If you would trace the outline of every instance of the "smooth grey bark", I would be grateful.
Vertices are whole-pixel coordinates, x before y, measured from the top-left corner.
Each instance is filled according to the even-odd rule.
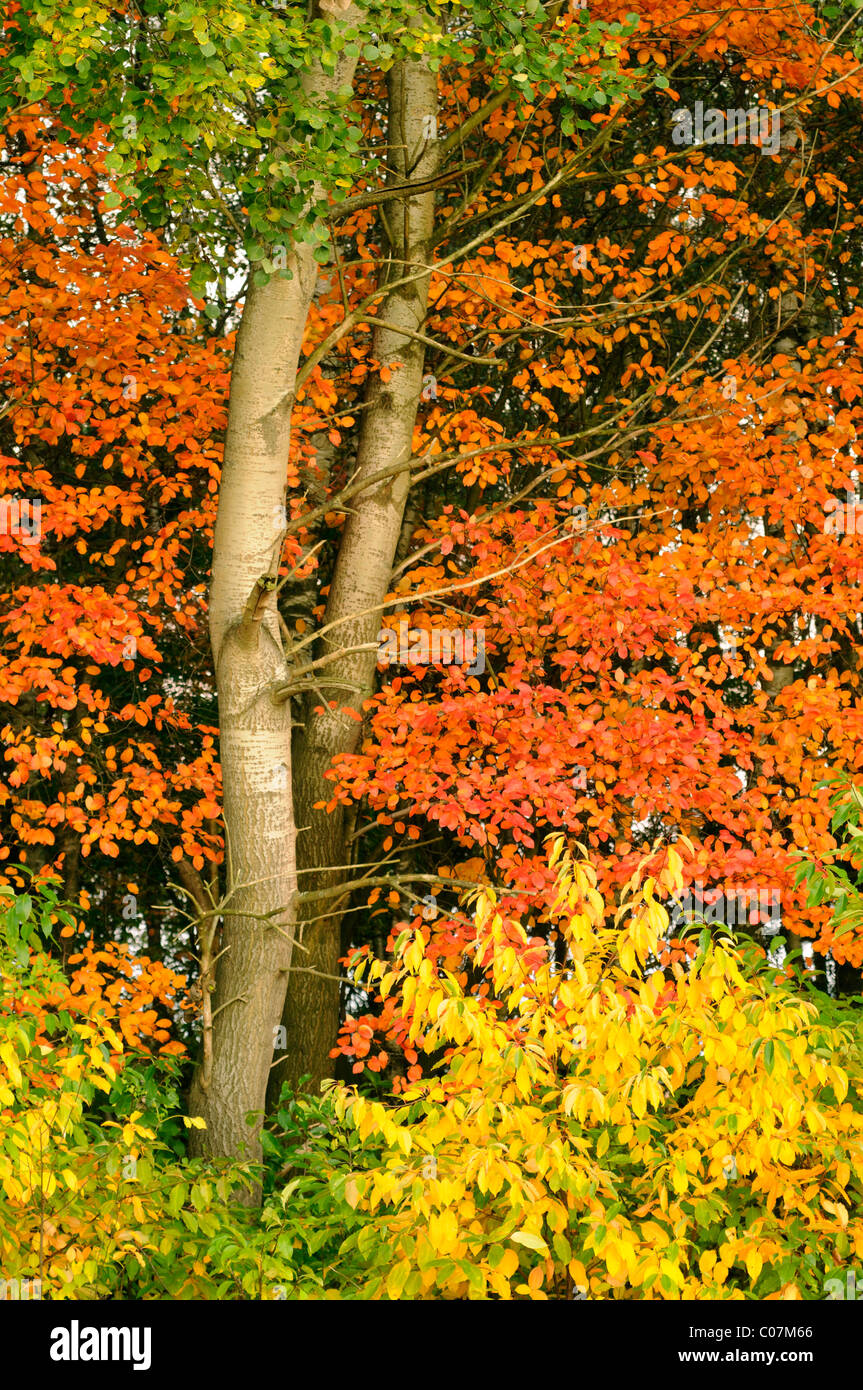
[[[210,633],[218,691],[226,853],[226,880],[218,963],[204,987],[214,986],[211,1029],[206,1031],[204,1057],[193,1081],[189,1114],[204,1118],[207,1129],[195,1132],[197,1149],[213,1156],[260,1157],[260,1123],[292,955],[296,878],[296,828],[293,809],[290,702],[279,693],[289,678],[271,580],[278,572],[284,529],[286,477],[296,375],[306,321],[318,271],[311,246],[299,244],[287,250],[288,278],[277,277],[248,291],[236,344],[214,546],[210,607]],[[352,83],[356,59],[343,56],[331,76],[312,65],[303,83],[307,98],[324,97]],[[357,20],[357,8],[339,6],[343,23]],[[260,1118],[250,1126],[246,1121],[250,1111]]]
[[[341,541],[316,657],[328,660],[321,673],[338,687],[326,693],[337,705],[315,713],[319,698],[308,697],[304,726],[295,743],[295,812],[299,827],[298,856],[304,894],[337,885],[341,876],[326,869],[346,864],[349,855],[343,810],[315,810],[315,803],[330,800],[332,787],[323,776],[336,755],[355,751],[361,726],[343,707],[358,711],[373,689],[377,652],[355,649],[376,643],[381,624],[381,606],[388,590],[410,484],[410,472],[404,471],[356,496]],[[381,299],[371,355],[391,372],[387,380],[375,374],[368,384],[357,458],[358,479],[411,459],[416,416],[423,388],[424,344],[408,334],[421,333],[427,315],[434,226],[434,192],[428,193],[387,203],[385,225],[390,247],[384,282],[392,287]],[[310,1090],[333,1072],[329,1054],[337,1037],[339,1005],[340,905],[311,902],[302,906],[302,959],[291,974],[283,1019],[287,1042],[284,1061],[274,1069],[269,1102],[274,1105],[284,1080],[296,1086],[303,1075],[310,1075]],[[388,163],[393,183],[431,178],[437,171],[437,81],[426,60],[421,59],[397,63],[388,78]]]

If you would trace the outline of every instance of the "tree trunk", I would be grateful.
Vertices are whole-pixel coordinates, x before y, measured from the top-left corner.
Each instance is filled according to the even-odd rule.
[[[361,725],[339,706],[357,710],[373,691],[376,651],[343,651],[378,641],[383,600],[388,590],[410,482],[409,471],[403,471],[356,497],[346,524],[328,600],[324,632],[316,655],[327,660],[321,675],[342,687],[328,692],[337,705],[315,714],[320,698],[309,696],[304,727],[296,745],[295,808],[299,827],[298,855],[304,895],[335,886],[345,874],[326,870],[346,863],[345,812],[314,810],[316,802],[329,800],[332,786],[323,778],[335,755],[355,751]],[[368,385],[357,459],[358,478],[407,462],[411,458],[417,409],[423,386],[424,344],[398,330],[421,334],[427,313],[434,220],[434,192],[387,203],[386,227],[391,249],[385,279],[392,287],[382,300],[378,317],[389,326],[375,329],[371,355],[392,372],[387,381],[375,374]],[[296,1086],[302,1076],[310,1075],[310,1089],[318,1090],[322,1079],[332,1074],[331,1052],[338,1030],[339,995],[340,915],[346,901],[309,899],[301,907],[303,951],[291,973],[284,1015],[287,1045],[284,1061],[274,1069],[269,1102],[274,1105],[284,1080]],[[437,80],[424,59],[396,64],[388,77],[388,164],[393,182],[431,178],[437,170]]]
[[[286,477],[295,380],[305,324],[318,273],[312,247],[301,243],[288,250],[289,279],[278,277],[248,291],[236,345],[214,547],[210,608],[210,633],[218,692],[226,854],[226,890],[210,1030],[205,1028],[204,1054],[192,1086],[189,1114],[205,1118],[207,1130],[196,1132],[198,1148],[209,1155],[260,1157],[260,1130],[275,1039],[282,1011],[292,953],[296,872],[296,835],[292,791],[290,703],[280,691],[289,678],[271,582],[278,573],[284,530]],[[332,75],[310,68],[304,85],[311,101],[352,83],[355,59],[342,57]],[[358,11],[352,6],[342,17],[344,24],[356,21]],[[247,1114],[258,1116],[250,1127]]]

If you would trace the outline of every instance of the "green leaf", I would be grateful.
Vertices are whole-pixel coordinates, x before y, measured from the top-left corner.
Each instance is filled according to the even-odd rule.
[[[178,1216],[182,1208],[186,1198],[186,1185],[181,1183],[172,1188],[169,1194],[167,1204],[169,1212],[174,1216]]]
[[[487,1257],[489,1266],[493,1271],[497,1268],[504,1256],[505,1252],[504,1247],[496,1243],[490,1247]]]
[[[555,1233],[553,1237],[553,1245],[554,1251],[559,1261],[563,1264],[568,1264],[572,1257],[572,1249],[566,1237],[561,1233]]]

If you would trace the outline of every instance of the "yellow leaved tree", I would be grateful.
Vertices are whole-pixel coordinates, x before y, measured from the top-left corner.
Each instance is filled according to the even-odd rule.
[[[373,1165],[332,1175],[332,1194],[364,1218],[343,1243],[342,1256],[363,1270],[359,1297],[455,1298],[822,1299],[830,1275],[862,1261],[863,1071],[855,1016],[824,1015],[799,979],[772,964],[755,942],[703,931],[682,959],[661,966],[670,919],[663,903],[682,892],[681,859],[672,848],[645,864],[625,888],[618,910],[607,911],[591,863],[569,854],[557,838],[550,851],[559,873],[553,915],[567,952],[529,951],[523,928],[503,921],[491,892],[478,897],[467,989],[428,958],[422,933],[404,934],[393,961],[370,966],[385,995],[398,988],[411,1015],[414,1046],[439,1058],[430,1078],[413,1084],[392,1103],[373,1102],[341,1087],[331,1094],[338,1116],[380,1155]]]

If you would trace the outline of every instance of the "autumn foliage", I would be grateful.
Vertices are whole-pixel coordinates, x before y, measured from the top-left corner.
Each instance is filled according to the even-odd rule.
[[[661,898],[681,891],[683,864],[673,849],[640,867],[624,890],[611,928],[593,867],[583,857],[570,857],[557,837],[548,856],[556,887],[549,909],[568,947],[567,961],[559,967],[500,915],[492,894],[480,893],[469,950],[476,983],[468,994],[453,973],[434,971],[422,934],[405,932],[392,961],[371,966],[383,996],[398,987],[411,1012],[410,1039],[429,1056],[441,1059],[429,1079],[408,1086],[395,1108],[341,1090],[334,1109],[382,1150],[373,1166],[335,1176],[331,1186],[367,1220],[343,1248],[363,1254],[368,1273],[361,1287],[367,1297],[535,1298],[564,1297],[724,1299],[822,1297],[829,1274],[863,1254],[860,1175],[863,1085],[858,1025],[823,1021],[813,1000],[803,998],[751,945],[705,932],[691,960],[664,973],[655,966],[669,922]]]
[[[219,1217],[248,1166],[213,1185],[186,1157],[182,1088],[201,1045],[198,918],[228,884],[215,681],[206,607],[237,327],[244,295],[278,273],[292,210],[253,190],[251,144],[236,155],[236,186],[209,187],[196,162],[183,203],[182,143],[223,154],[286,53],[236,68],[217,130],[204,66],[172,100],[164,147],[134,148],[103,123],[76,120],[47,79],[38,100],[8,104],[0,156],[0,876],[6,895],[0,1107],[22,1142],[0,1151],[7,1236],[0,1264],[56,1278],[66,1293],[265,1297],[292,1282],[297,1296],[429,1297],[816,1298],[834,1269],[860,1259],[860,1060],[856,1013],[863,967],[857,810],[852,807],[863,764],[863,503],[858,466],[863,419],[863,171],[858,150],[863,80],[859,31],[815,4],[714,6],[637,1],[551,15],[558,79],[538,82],[470,20],[440,59],[433,247],[409,493],[380,622],[418,634],[470,633],[484,660],[379,663],[373,688],[335,697],[315,657],[348,520],[364,412],[400,368],[374,356],[393,238],[380,152],[388,138],[383,43],[363,47],[345,124],[356,136],[318,226],[317,269],[296,380],[277,581],[279,630],[301,682],[292,698],[296,745],[313,743],[321,714],[346,707],[358,743],[326,767],[321,810],[345,827],[345,863],[316,866],[327,886],[302,912],[309,939],[324,921],[336,946],[324,974],[340,1020],[325,1048],[340,1084],[272,1109],[262,1224]],[[772,956],[757,909],[737,932],[671,933],[668,912],[696,884],[715,895],[775,892],[787,954]],[[673,117],[695,105],[775,114],[780,142],[680,143]],[[32,63],[64,62],[64,44],[127,15],[122,2],[107,16],[35,16]],[[115,1158],[163,1144],[136,1197],[85,1157],[91,1141]],[[230,4],[207,20],[226,53],[268,9]],[[33,6],[3,5],[0,44],[21,66]],[[27,925],[58,875],[53,927],[39,944]],[[7,524],[12,500],[39,499],[38,534]],[[286,1212],[285,1176],[320,1221],[315,1234]],[[245,239],[218,255],[204,225],[211,213],[223,242],[244,216]],[[41,1226],[31,1208],[35,1193],[72,1213]],[[327,150],[308,138],[304,179],[320,176]],[[141,1107],[122,1086],[140,1071],[153,1091]],[[156,85],[136,108],[144,130],[158,116]],[[137,157],[141,198],[127,187]]]
[[[281,1109],[266,1134],[273,1189],[260,1214],[239,1213],[230,1202],[232,1186],[249,1179],[248,1167],[226,1164],[220,1174],[185,1157],[169,1078],[153,1089],[140,1057],[129,1050],[105,1001],[77,1013],[68,1006],[41,938],[64,915],[49,887],[30,905],[7,898],[2,927],[0,1018],[0,1211],[0,1248],[8,1278],[49,1280],[53,1297],[226,1297],[477,1298],[818,1299],[830,1278],[863,1255],[860,1172],[863,1155],[863,1070],[857,1017],[828,1018],[748,941],[702,932],[683,961],[656,968],[669,920],[661,899],[682,889],[682,862],[673,849],[643,864],[623,891],[612,928],[589,860],[570,856],[559,837],[549,847],[556,892],[549,910],[568,947],[567,963],[560,967],[501,914],[487,889],[479,894],[468,945],[475,987],[467,993],[454,975],[433,970],[421,933],[404,932],[392,959],[370,967],[384,997],[397,988],[411,1013],[410,1040],[435,1067],[428,1078],[409,1085],[394,1107],[342,1087]]]
[[[430,334],[481,345],[496,361],[467,389],[463,364],[442,378],[422,418],[416,452],[453,450],[467,493],[418,526],[415,552],[398,569],[389,622],[409,616],[414,628],[471,626],[485,635],[486,670],[471,678],[458,669],[383,671],[362,751],[337,763],[332,804],[358,801],[376,815],[382,850],[400,863],[426,863],[425,841],[443,880],[423,906],[408,899],[432,960],[457,971],[465,937],[449,880],[484,879],[497,887],[503,909],[546,940],[551,882],[540,850],[544,834],[560,829],[590,845],[605,893],[626,882],[651,836],[684,832],[696,843],[687,879],[717,893],[768,888],[781,898],[783,928],[833,958],[856,993],[863,953],[859,931],[836,933],[829,903],[809,904],[794,876],[799,855],[833,852],[829,778],[860,768],[860,530],[852,521],[861,402],[863,325],[857,305],[861,205],[856,156],[842,146],[861,95],[856,60],[819,40],[820,26],[766,5],[709,16],[672,8],[644,12],[630,61],[657,63],[671,75],[660,97],[591,119],[620,142],[608,184],[593,170],[537,205],[528,222],[481,245],[462,280],[440,273]],[[696,148],[673,145],[671,113],[693,101],[744,109],[756,96],[781,110],[782,145],[775,157],[750,144]],[[551,173],[557,151],[553,100],[501,108],[487,128],[504,155],[494,177],[517,194]],[[392,1000],[345,1022],[342,1046],[358,1071],[402,1052],[406,1032]],[[392,942],[406,916],[377,903]],[[510,439],[515,410],[523,427]]]
[[[614,137],[613,171],[601,175],[591,162],[464,258],[435,272],[427,337],[454,349],[432,351],[414,450],[431,461],[387,620],[482,628],[489,663],[480,677],[449,669],[382,672],[362,751],[339,765],[334,796],[367,808],[383,868],[403,846],[411,867],[442,874],[438,900],[452,910],[445,879],[487,878],[511,890],[511,911],[547,930],[535,905],[549,887],[539,848],[544,830],[563,828],[601,852],[604,885],[626,881],[646,836],[673,825],[699,845],[693,879],[780,888],[785,926],[825,950],[832,944],[828,915],[804,908],[791,878],[794,851],[831,848],[825,773],[858,765],[859,536],[824,531],[829,507],[852,487],[862,381],[856,275],[861,224],[855,160],[843,142],[860,106],[854,53],[830,44],[821,19],[764,6],[709,16],[671,5],[644,12],[620,62],[670,73],[662,86],[562,134],[552,91],[501,103],[470,138],[467,155],[496,152],[479,215],[553,181],[563,155]],[[4,608],[4,854],[62,868],[68,890],[89,892],[100,874],[115,919],[144,852],[162,867],[133,894],[143,916],[181,856],[201,870],[222,858],[212,679],[204,638],[204,599],[228,376],[230,304],[208,321],[171,254],[111,204],[106,145],[67,137],[29,113],[10,121],[3,165],[3,493],[42,497],[41,543],[2,536],[11,575]],[[323,271],[309,317],[289,480],[295,518],[343,482],[370,359],[374,304],[343,326],[344,308],[372,296],[380,233],[370,206],[340,222],[343,268]],[[738,107],[757,94],[783,110],[783,149],[770,157],[753,145],[678,148],[670,140],[674,107],[700,93]],[[343,523],[336,512],[292,533],[283,568],[299,598],[288,625],[302,639],[326,594],[326,557]],[[444,74],[442,127],[451,130],[480,103],[472,84],[478,58],[469,51]],[[458,191],[438,195],[446,239],[458,234]],[[445,955],[459,951],[459,933],[447,915],[434,933]],[[404,919],[405,896],[383,910],[385,936]],[[857,936],[835,943],[838,959],[861,964]],[[153,954],[167,946],[147,913]],[[458,479],[441,486],[436,461]]]

